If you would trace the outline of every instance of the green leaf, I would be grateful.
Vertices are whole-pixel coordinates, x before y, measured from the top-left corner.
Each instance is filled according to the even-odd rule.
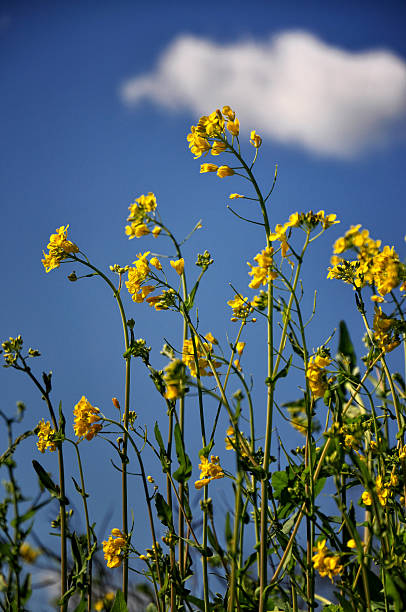
[[[349,333],[346,323],[342,320],[339,325],[339,341],[338,352],[348,359],[350,368],[349,368],[351,373],[356,365],[356,356],[355,352]]]
[[[158,517],[162,524],[173,530],[174,529],[173,522],[173,516],[171,508],[160,493],[155,494],[155,504],[157,512]]]
[[[314,488],[314,497],[316,498],[323,489],[327,480],[326,476],[322,478],[319,478],[316,482]]]
[[[78,605],[73,612],[85,612],[87,608],[87,603],[86,599],[82,599]]]
[[[121,590],[118,590],[116,594],[115,599],[113,605],[111,609],[111,612],[128,612],[128,609],[125,601],[124,596]]]
[[[57,496],[59,493],[59,489],[55,483],[52,480],[48,473],[44,469],[38,461],[34,460],[33,459],[32,463],[41,483],[52,495]]]
[[[181,431],[177,422],[175,425],[174,432],[176,451],[177,456],[179,464],[179,468],[173,474],[173,478],[178,482],[183,482],[187,481],[190,477],[192,473],[192,465],[190,460],[187,454],[185,453],[184,448]]]
[[[170,464],[170,462],[167,456],[161,433],[157,422],[155,422],[154,431],[155,438],[159,446],[160,452],[160,459],[162,467],[164,473],[168,473]]]
[[[281,497],[282,493],[288,485],[289,479],[288,474],[284,471],[273,472],[272,476],[271,481],[273,489],[274,495],[277,499]]]
[[[273,377],[267,377],[265,380],[265,384],[268,386],[275,385],[276,381],[280,378],[285,378],[287,375],[291,365],[292,361],[292,356],[291,354],[286,365]]]

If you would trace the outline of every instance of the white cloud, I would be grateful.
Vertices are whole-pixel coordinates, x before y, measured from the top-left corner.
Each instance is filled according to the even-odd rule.
[[[350,157],[373,145],[381,144],[390,138],[395,122],[406,116],[406,63],[390,51],[382,50],[351,52],[329,45],[305,31],[289,31],[281,33],[262,43],[250,41],[226,45],[218,45],[205,39],[184,35],[178,37],[163,53],[156,68],[151,73],[128,79],[122,86],[120,93],[123,101],[129,105],[135,105],[143,99],[149,99],[169,109],[192,111],[196,117],[229,103],[236,110],[242,125],[284,143],[299,145],[319,154]]]

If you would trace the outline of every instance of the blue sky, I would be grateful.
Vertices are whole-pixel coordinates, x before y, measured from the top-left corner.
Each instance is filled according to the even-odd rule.
[[[406,7],[403,2],[319,2],[233,2],[231,6],[212,2],[156,2],[149,7],[142,2],[4,2],[0,3],[0,57],[2,130],[0,180],[2,221],[3,298],[1,306],[1,338],[22,334],[28,346],[38,347],[43,355],[36,367],[54,371],[54,403],[61,399],[67,415],[82,395],[108,413],[112,396],[122,397],[123,371],[120,319],[108,290],[95,278],[71,284],[65,278],[73,267],[63,267],[46,275],[40,261],[50,234],[61,225],[70,224],[70,236],[99,268],[132,262],[139,251],[167,249],[148,237],[130,243],[123,234],[128,205],[142,193],[155,192],[163,219],[182,237],[202,218],[203,227],[184,248],[192,280],[196,253],[208,249],[216,261],[203,283],[199,309],[202,332],[212,331],[226,347],[235,332],[226,303],[232,296],[229,282],[247,292],[247,262],[264,246],[264,238],[254,226],[244,226],[227,211],[228,194],[243,189],[241,179],[199,175],[199,161],[192,160],[185,136],[201,114],[230,103],[240,118],[247,153],[249,131],[254,128],[264,137],[257,173],[264,190],[272,179],[275,162],[280,170],[271,205],[271,224],[283,223],[293,211],[320,210],[337,213],[342,225],[333,227],[315,245],[303,272],[308,306],[318,287],[318,318],[310,330],[310,345],[319,347],[342,318],[358,325],[351,290],[325,278],[333,241],[352,224],[362,223],[375,239],[394,246],[403,260],[405,227],[406,45],[404,34]],[[118,522],[118,491],[106,444],[97,439],[90,447],[83,444],[92,496],[90,503],[96,518],[112,511],[111,528]],[[135,337],[144,337],[152,347],[156,366],[165,364],[159,354],[163,336],[176,345],[180,336],[180,322],[170,313],[155,313],[145,305],[134,305],[127,299],[127,314],[136,320]],[[33,427],[44,414],[44,406],[29,384],[15,372],[1,371],[3,409],[11,410],[17,399],[28,405],[26,427]],[[141,366],[134,366],[134,408],[148,428],[165,413]],[[259,326],[247,336],[246,366],[248,373],[264,367],[255,360],[263,344],[263,331]],[[38,455],[30,440],[18,454],[23,476],[32,481],[31,458]],[[191,399],[188,425],[193,445],[200,445],[194,432],[197,414]],[[296,388],[283,390],[280,402],[297,394]],[[41,457],[47,468],[55,470],[54,456]],[[239,203],[236,207],[243,216],[255,213]],[[258,394],[259,422],[264,403]],[[362,334],[358,326],[358,352]],[[135,508],[136,521],[143,511]]]

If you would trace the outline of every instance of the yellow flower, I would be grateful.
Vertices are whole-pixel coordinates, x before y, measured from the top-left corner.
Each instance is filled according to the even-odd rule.
[[[204,163],[206,164],[202,164],[200,168],[200,173],[216,172],[218,170],[218,166],[214,164],[210,163]]]
[[[184,268],[184,260],[182,257],[181,259],[174,261],[170,261],[170,265],[174,268],[178,275],[180,276],[183,274]]]
[[[362,494],[361,498],[363,503],[368,506],[372,505],[372,498],[371,494],[367,491],[364,491]]]
[[[308,380],[310,389],[315,398],[323,397],[328,387],[327,377],[324,368],[331,363],[330,357],[318,354],[314,357],[310,358],[306,372],[306,377]]]
[[[217,171],[217,175],[221,178],[234,175],[235,173],[233,169],[226,165],[222,165],[224,166],[220,166]]]
[[[153,477],[149,475],[148,474],[147,479],[150,483],[154,483],[155,482]]]
[[[229,195],[229,199],[232,199],[245,198],[245,196],[237,193],[233,193]]]
[[[326,545],[326,541],[325,539],[320,542],[318,542],[316,547],[313,550],[318,552],[312,557],[314,568],[317,569],[321,577],[328,576],[332,582],[333,581],[333,577],[343,572],[343,567],[340,563],[340,556],[331,554]]]
[[[239,121],[237,118],[233,121],[229,121],[227,124],[227,129],[232,135],[233,136],[237,137],[239,134],[239,128],[240,126]]]
[[[199,376],[213,376],[210,368],[208,359],[205,356],[200,344],[199,338],[196,334],[195,339],[196,353],[196,357],[195,359],[192,339],[185,339],[183,346],[182,359],[184,363],[189,369],[191,374],[195,379],[197,376],[197,364],[199,368]],[[212,351],[212,342],[203,342],[203,349],[210,355]],[[220,367],[221,363],[214,361],[211,363],[216,369]]]
[[[33,548],[31,546],[28,542],[24,542],[20,545],[19,554],[19,555],[24,561],[25,562],[29,564],[33,564],[41,553],[41,551]]]
[[[210,343],[215,344],[217,345],[218,343],[217,339],[213,336],[211,332],[209,332],[205,335],[205,339]]]
[[[236,352],[240,355],[241,355],[245,347],[246,343],[241,341],[236,344]]]
[[[83,396],[76,405],[73,412],[75,417],[74,422],[74,431],[76,436],[86,438],[89,442],[102,429],[102,425],[96,422],[100,420],[99,409],[92,406],[85,396]]]
[[[215,479],[219,479],[224,477],[225,475],[219,463],[219,458],[212,455],[210,461],[206,457],[202,456],[201,458],[201,462],[199,465],[199,469],[201,470],[200,479],[195,482],[195,488],[199,489],[207,485],[211,481]]]
[[[252,130],[250,136],[250,142],[255,148],[259,148],[261,146],[262,142],[262,138],[257,134],[255,130]]]
[[[115,568],[120,566],[122,562],[127,546],[127,538],[119,529],[115,528],[116,529],[112,529],[111,534],[108,540],[103,542],[103,547],[104,557],[107,562],[107,567],[111,568]]]
[[[400,343],[400,338],[396,328],[397,320],[389,317],[383,313],[381,307],[375,307],[375,312],[373,324],[374,333],[373,338],[379,348],[388,353],[395,349]]]
[[[398,451],[399,455],[399,459],[406,459],[406,445],[402,446],[404,447],[400,446]]]
[[[162,228],[158,226],[155,226],[152,231],[152,234],[154,238],[157,238],[161,232],[161,230]]]
[[[51,234],[47,247],[49,251],[47,254],[43,251],[44,258],[42,262],[45,268],[46,272],[59,267],[61,261],[67,257],[70,254],[79,252],[79,249],[76,244],[67,239],[67,232],[69,225],[65,226],[62,226],[56,230],[56,234]]]
[[[38,425],[38,431],[37,433],[38,437],[37,448],[41,453],[45,453],[46,448],[51,452],[54,452],[56,449],[55,437],[56,431],[51,428],[50,421],[45,422],[43,418]]]
[[[244,320],[252,313],[252,308],[248,298],[244,298],[238,295],[236,295],[234,299],[227,302],[228,305],[232,308],[233,312],[233,316],[230,321],[237,321],[238,318]]]
[[[227,106],[223,106],[222,110],[222,114],[226,116],[229,120],[230,121],[234,121],[235,117],[235,112],[232,110],[230,106],[226,105]]]
[[[249,283],[249,287],[256,289],[261,285],[265,285],[276,278],[277,278],[277,273],[272,269],[273,263],[273,254],[274,250],[273,247],[267,247],[253,258],[259,264],[256,267],[252,266],[250,262],[247,262],[251,269],[249,275],[253,277],[252,281]]]
[[[162,270],[162,266],[158,258],[154,257],[153,256],[150,260],[150,264],[158,270]]]
[[[353,539],[349,539],[347,543],[347,547],[352,549],[357,548],[357,545],[355,540]]]
[[[227,144],[221,141],[215,141],[212,146],[211,150],[211,154],[214,156],[220,155],[222,153],[227,149]]]

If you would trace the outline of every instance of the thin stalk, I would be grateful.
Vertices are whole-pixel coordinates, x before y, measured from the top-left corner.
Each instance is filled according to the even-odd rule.
[[[131,356],[126,357],[125,376],[125,402],[123,422],[125,430],[124,431],[121,457],[122,465],[121,464],[122,482],[122,530],[124,534],[128,535],[128,497],[127,474],[127,464],[128,460],[127,456],[128,436],[127,432],[128,428],[128,421],[130,402],[130,370]],[[105,281],[112,290],[117,302],[119,309],[123,327],[125,350],[128,351],[130,345],[127,325],[127,321],[119,289],[117,289],[106,275],[88,261],[80,258],[72,254],[72,258],[93,270]],[[125,556],[122,566],[122,590],[126,603],[128,598],[128,558]]]
[[[241,472],[240,466],[238,466],[238,470],[235,494],[234,524],[232,545],[231,560],[231,574],[229,584],[229,597],[227,609],[228,612],[233,612],[237,594],[237,581],[238,559],[238,555],[239,533],[241,517],[241,489],[243,476]],[[238,452],[237,455],[237,461],[239,464],[238,457]]]

